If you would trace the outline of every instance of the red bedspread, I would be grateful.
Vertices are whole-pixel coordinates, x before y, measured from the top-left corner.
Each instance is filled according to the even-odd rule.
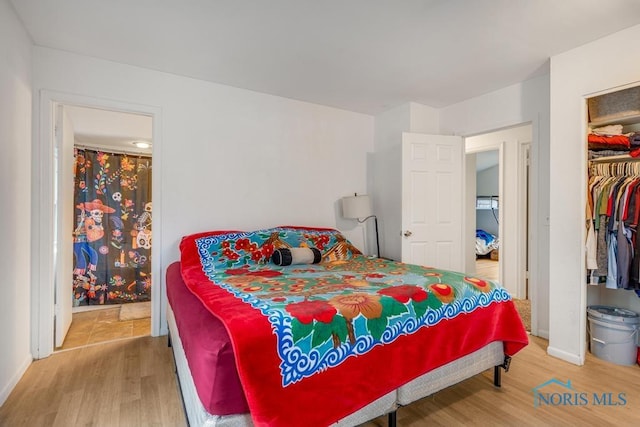
[[[333,423],[424,373],[477,350],[494,341],[505,341],[505,354],[513,355],[528,343],[528,339],[520,318],[510,299],[495,301],[440,319],[432,326],[418,326],[387,341],[382,330],[376,332],[380,314],[370,307],[362,307],[361,315],[368,316],[364,324],[373,332],[372,345],[362,352],[353,352],[353,347],[361,344],[352,339],[356,332],[333,333],[333,349],[349,353],[336,365],[330,364],[315,372],[289,380],[285,379],[288,369],[281,355],[307,332],[299,329],[315,325],[313,336],[329,324],[321,312],[309,315],[319,318],[289,316],[284,319],[269,318],[257,307],[252,293],[261,285],[275,289],[272,300],[280,302],[284,294],[273,278],[282,273],[270,265],[252,265],[250,259],[258,260],[257,251],[266,248],[241,239],[233,246],[247,251],[246,264],[241,268],[228,269],[221,277],[228,277],[229,283],[224,283],[201,257],[211,255],[198,246],[198,236],[185,237],[181,244],[182,275],[188,287],[200,300],[208,310],[223,322],[232,340],[239,374],[254,423],[259,426],[324,426]],[[419,317],[433,317],[432,313],[442,313],[455,294],[461,294],[465,286],[477,293],[487,292],[496,285],[468,277],[463,284],[450,285],[440,283],[421,286],[392,283],[397,270],[411,277],[424,270],[424,276],[440,280],[446,272],[384,261],[378,261],[389,274],[365,273],[342,274],[341,280],[352,280],[351,286],[375,285],[378,290],[373,298],[384,301],[387,312],[395,310],[389,318],[399,315],[402,304]],[[230,252],[228,240],[219,247],[228,259],[228,267],[238,267],[233,263],[240,258]],[[278,323],[293,327],[293,339],[283,340]],[[344,311],[334,310],[355,324],[356,319]],[[294,366],[295,370],[304,371],[305,366]],[[342,297],[347,286],[343,284],[340,290]],[[310,363],[303,356],[298,363]],[[291,286],[292,295],[299,289]],[[470,307],[465,303],[460,303],[459,307]],[[381,278],[390,279],[384,284]]]

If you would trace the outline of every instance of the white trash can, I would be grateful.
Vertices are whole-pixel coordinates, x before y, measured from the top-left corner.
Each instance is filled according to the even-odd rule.
[[[587,308],[591,352],[598,358],[620,365],[634,365],[637,361],[637,336],[640,325],[640,315],[632,311],[615,307],[595,305]]]

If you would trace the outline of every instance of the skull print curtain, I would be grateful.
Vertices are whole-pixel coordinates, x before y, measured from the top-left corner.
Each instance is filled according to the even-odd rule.
[[[76,148],[74,168],[74,192],[75,220],[73,242],[74,259],[73,282],[73,296],[74,306],[146,301],[150,300],[151,282],[151,238],[152,216],[151,187],[151,159],[147,157],[137,157]]]

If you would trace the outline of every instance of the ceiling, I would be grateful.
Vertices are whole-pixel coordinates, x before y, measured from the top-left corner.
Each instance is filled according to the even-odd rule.
[[[152,145],[152,117],[144,115],[111,111],[94,108],[90,108],[66,105],[65,110],[71,120],[73,127],[75,144],[87,148],[91,148],[125,152],[136,154],[151,154],[153,148],[139,148],[134,145],[135,142],[146,142]]]
[[[478,152],[476,154],[476,172],[480,172],[495,166],[499,165],[499,150],[496,149],[494,150]]]
[[[640,0],[631,0],[262,0],[11,0],[36,45],[43,46],[252,90],[373,115],[410,101],[438,108],[459,102],[548,72],[548,58],[617,31],[640,23]]]

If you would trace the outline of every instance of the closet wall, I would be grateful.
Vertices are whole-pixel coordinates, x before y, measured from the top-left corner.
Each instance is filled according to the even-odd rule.
[[[626,308],[640,313],[640,292],[640,239],[637,234],[640,211],[637,204],[640,200],[640,105],[640,85],[587,99],[587,112],[589,120],[588,149],[589,147],[587,202],[587,281],[590,285],[587,290],[587,305],[598,304]]]
[[[586,234],[584,225],[586,196],[587,164],[586,130],[587,124],[586,99],[624,88],[640,81],[640,57],[629,53],[637,51],[637,42],[640,38],[640,24],[551,58],[551,76],[550,95],[551,115],[550,168],[550,243],[549,260],[550,274],[549,295],[550,313],[549,354],[576,364],[584,364],[587,343],[586,328],[587,286],[585,279],[586,270],[584,245]],[[607,58],[623,58],[623,66],[604,63],[601,56],[606,53]]]

